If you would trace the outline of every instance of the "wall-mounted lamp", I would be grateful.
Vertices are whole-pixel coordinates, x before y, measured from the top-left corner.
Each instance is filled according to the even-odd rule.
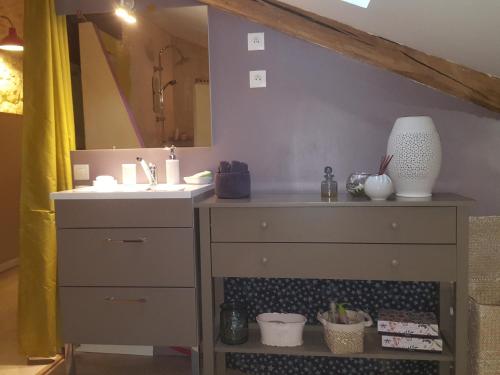
[[[134,9],[134,0],[120,0],[120,4],[115,10],[115,15],[122,19],[124,21],[129,24],[134,24],[138,21],[137,20],[134,14],[133,7]]]
[[[22,39],[18,35],[16,29],[13,24],[11,20],[7,16],[0,15],[0,18],[4,19],[8,21],[10,25],[7,36],[6,36],[0,40],[0,49],[8,51],[24,51],[24,43]]]

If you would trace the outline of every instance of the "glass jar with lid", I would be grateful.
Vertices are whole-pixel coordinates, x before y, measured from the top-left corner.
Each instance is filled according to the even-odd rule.
[[[230,345],[237,345],[245,343],[248,339],[248,313],[244,304],[233,302],[226,302],[220,305],[220,338],[223,343]]]

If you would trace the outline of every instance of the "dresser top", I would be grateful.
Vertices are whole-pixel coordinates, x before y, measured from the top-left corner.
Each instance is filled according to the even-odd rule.
[[[387,200],[383,201],[372,201],[367,198],[359,197],[355,198],[346,193],[341,193],[337,199],[322,198],[319,193],[256,193],[245,199],[220,199],[215,196],[210,197],[195,204],[195,207],[201,208],[224,207],[354,207],[358,206],[367,207],[373,206],[384,207],[389,207],[406,206],[410,207],[421,206],[423,207],[430,206],[434,207],[439,206],[465,206],[473,204],[474,200],[456,194],[448,193],[437,193],[429,198],[405,198],[393,196]]]

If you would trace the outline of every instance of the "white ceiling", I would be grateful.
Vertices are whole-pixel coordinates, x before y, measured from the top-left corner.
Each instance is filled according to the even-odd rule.
[[[362,30],[414,48],[421,51],[464,65],[483,72],[492,74],[500,77],[500,0],[371,0],[370,6],[366,9],[338,0],[280,0],[286,3],[296,6],[349,25]]]

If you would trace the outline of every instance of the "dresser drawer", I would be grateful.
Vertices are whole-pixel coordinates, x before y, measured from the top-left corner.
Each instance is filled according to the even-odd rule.
[[[449,244],[456,243],[456,208],[452,207],[289,207],[285,208],[216,208],[211,210],[212,242],[314,242],[359,243],[410,243]]]
[[[193,227],[193,211],[191,199],[91,199],[87,200],[55,200],[56,214],[57,228],[91,228],[158,227]]]
[[[58,229],[58,283],[62,286],[138,286],[173,287],[195,287],[195,268],[193,234],[193,228],[129,228],[123,229]]]
[[[197,345],[197,326],[195,300],[195,290],[191,288],[91,288],[60,287],[59,292],[59,304],[63,342],[70,343],[129,345],[162,345],[193,346]]]
[[[362,280],[438,281],[456,281],[456,247],[452,245],[379,245],[357,244],[307,244],[265,243],[261,244],[249,243],[218,243],[212,245],[212,272],[214,277],[303,278],[343,279]]]

